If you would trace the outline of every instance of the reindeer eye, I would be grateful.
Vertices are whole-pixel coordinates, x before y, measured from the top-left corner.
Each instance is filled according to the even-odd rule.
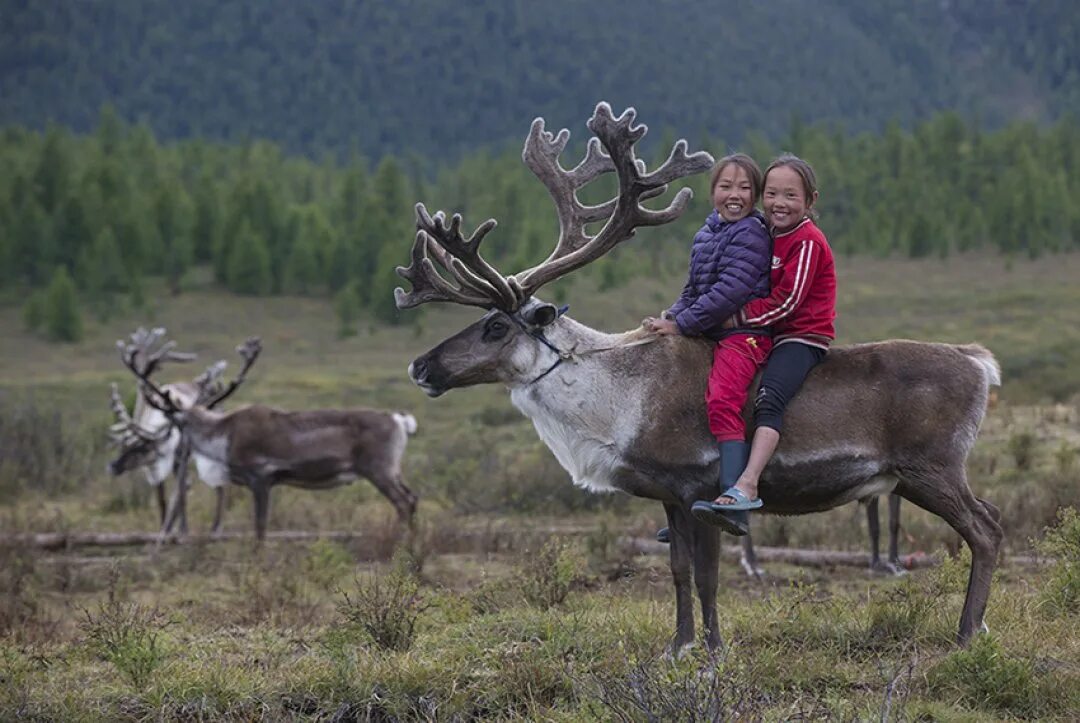
[[[496,318],[491,320],[487,325],[483,337],[485,341],[496,341],[503,338],[509,330],[508,324],[501,320]]]

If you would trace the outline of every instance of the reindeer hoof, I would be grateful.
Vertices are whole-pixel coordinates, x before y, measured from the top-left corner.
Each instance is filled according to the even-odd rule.
[[[752,564],[744,558],[740,558],[740,565],[748,577],[759,581],[763,579],[764,573],[763,569],[757,566]]]
[[[870,569],[873,574],[887,576],[903,576],[907,574],[907,570],[897,562],[882,562],[881,560],[872,563]]]

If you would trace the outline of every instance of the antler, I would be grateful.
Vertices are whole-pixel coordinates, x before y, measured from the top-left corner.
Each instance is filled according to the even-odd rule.
[[[397,273],[412,283],[412,292],[395,289],[396,306],[405,309],[430,301],[444,301],[514,312],[543,285],[593,261],[634,235],[636,227],[661,225],[675,220],[685,209],[693,193],[689,188],[682,188],[666,208],[655,211],[641,207],[640,202],[664,193],[669,182],[710,169],[714,159],[704,151],[688,155],[686,141],[677,141],[664,165],[649,174],[643,161],[635,157],[633,147],[647,132],[646,125],[633,126],[636,113],[631,107],[616,119],[608,103],[600,102],[586,125],[597,135],[588,144],[585,158],[571,170],[563,169],[558,160],[570,137],[566,128],[555,135],[545,131],[543,118],[534,119],[523,150],[522,159],[546,186],[556,206],[561,232],[554,251],[543,263],[513,276],[504,277],[478,255],[479,242],[496,224],[489,218],[466,240],[460,234],[461,217],[455,213],[448,228],[442,211],[431,217],[422,203],[417,205],[417,233],[410,267],[397,267]],[[577,198],[577,191],[604,173],[616,171],[620,191],[616,197],[596,206],[583,206]],[[585,229],[587,223],[608,220],[596,236],[589,236]],[[457,286],[440,276],[429,254],[451,275]]]
[[[216,393],[211,392],[205,400],[200,392],[199,403],[209,409],[214,408],[234,393],[239,386],[245,381],[247,372],[257,359],[262,350],[260,337],[251,337],[235,349],[245,361],[236,378],[224,389],[220,389],[220,384],[218,384]],[[207,377],[207,389],[212,382],[214,369],[220,366],[216,373],[218,377],[224,370],[225,366],[224,362],[219,362],[208,369],[203,376]],[[200,390],[205,388],[200,384]]]
[[[193,382],[198,389],[198,395],[195,404],[200,405],[204,404],[215,396],[223,392],[224,386],[221,378],[228,363],[224,360],[219,360],[205,369],[203,373],[196,377]]]
[[[563,170],[557,159],[570,135],[565,129],[554,137],[543,130],[543,119],[535,120],[523,152],[523,159],[546,186],[556,205],[560,224],[560,238],[553,253],[539,265],[516,275],[515,279],[525,297],[531,296],[542,286],[603,256],[618,244],[633,237],[636,227],[662,225],[675,220],[683,213],[693,193],[690,188],[682,188],[666,208],[656,211],[641,207],[640,202],[664,193],[669,182],[710,169],[713,158],[703,151],[688,155],[686,140],[677,141],[668,158],[656,171],[647,174],[644,162],[634,156],[634,145],[648,132],[645,125],[633,126],[637,112],[631,107],[616,119],[609,104],[600,102],[587,125],[598,138],[590,140],[585,160],[571,171]],[[599,206],[582,206],[575,196],[578,189],[608,170],[616,171],[619,184],[618,196]],[[608,218],[607,223],[595,236],[588,236],[584,224]],[[607,155],[598,148],[601,143]]]
[[[150,375],[157,366],[157,362],[151,363],[139,363],[139,353],[146,349],[135,342],[138,333],[146,330],[141,329],[132,335],[133,343],[125,344],[119,339],[116,346],[120,351],[120,359],[124,364],[139,381],[139,389],[142,393],[146,403],[167,415],[173,414],[180,411],[168,393],[150,380]],[[161,332],[160,337],[164,330],[154,330],[154,332]]]
[[[141,326],[129,336],[131,342],[128,346],[133,348],[133,360],[146,376],[152,375],[163,362],[189,362],[197,358],[197,354],[174,351],[176,345],[176,341],[168,341],[155,350],[154,346],[164,338],[166,332],[164,328],[160,327],[148,330]]]
[[[122,444],[133,437],[140,438],[147,441],[159,441],[163,437],[162,433],[153,433],[137,425],[130,416],[120,396],[117,383],[111,383],[110,388],[110,407],[117,421],[109,429],[109,436],[114,444]],[[166,428],[165,435],[172,431]]]
[[[477,228],[466,241],[460,233],[461,218],[459,214],[454,215],[449,226],[445,225],[445,216],[441,211],[431,217],[421,202],[416,207],[418,229],[411,253],[411,264],[407,267],[397,267],[396,272],[411,283],[412,290],[407,293],[399,287],[394,291],[396,304],[401,309],[410,308],[429,301],[447,301],[472,306],[510,308],[514,306],[515,299],[505,279],[479,255],[478,248],[484,236],[496,226],[495,219],[490,219]],[[436,258],[441,267],[449,272],[458,286],[452,284],[441,277],[428,253]]]
[[[123,362],[140,382],[140,388],[147,403],[166,414],[170,414],[180,411],[167,392],[161,389],[151,381],[150,377],[162,363],[168,361],[187,362],[196,358],[195,354],[175,351],[176,341],[167,341],[155,350],[154,348],[164,337],[166,329],[158,327],[149,331],[140,326],[130,337],[130,342],[116,341]],[[149,389],[153,394],[146,394]]]

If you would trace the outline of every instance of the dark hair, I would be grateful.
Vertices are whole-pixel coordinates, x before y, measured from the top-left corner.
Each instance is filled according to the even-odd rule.
[[[804,160],[791,153],[783,153],[771,162],[764,173],[765,179],[772,170],[781,167],[788,167],[795,171],[801,179],[807,202],[807,215],[814,219],[818,215],[812,207],[817,189],[816,175],[811,165]]]
[[[760,200],[762,193],[764,177],[758,164],[748,155],[741,153],[735,153],[726,156],[717,161],[713,168],[711,177],[710,192],[714,191],[723,170],[729,165],[735,165],[744,170],[752,186],[752,205],[756,205]]]

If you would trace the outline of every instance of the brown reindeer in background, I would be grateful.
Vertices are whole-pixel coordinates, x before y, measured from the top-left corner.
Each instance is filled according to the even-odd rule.
[[[215,394],[201,395],[199,402],[186,410],[175,402],[168,391],[159,387],[134,362],[137,350],[133,345],[120,343],[122,360],[140,382],[141,391],[147,403],[161,411],[182,433],[186,444],[232,483],[247,487],[253,492],[256,536],[260,541],[265,537],[271,488],[280,483],[307,489],[328,489],[349,483],[362,476],[370,480],[393,504],[401,521],[411,525],[418,497],[403,482],[401,463],[408,436],[416,431],[416,420],[411,414],[368,409],[324,410],[292,412],[255,404],[224,413],[213,410],[239,387],[261,351],[261,342],[255,337],[237,348],[245,363],[236,379]],[[185,484],[181,483],[164,525],[167,530],[181,502]]]
[[[645,209],[639,202],[663,193],[668,182],[709,169],[713,160],[705,153],[686,154],[686,141],[679,141],[664,164],[649,174],[633,149],[647,128],[635,125],[633,109],[616,118],[607,103],[600,103],[587,125],[593,132],[584,161],[568,171],[557,161],[570,135],[565,129],[555,136],[545,131],[543,119],[534,120],[522,158],[547,187],[558,211],[560,235],[553,253],[536,267],[504,277],[479,255],[478,246],[496,222],[488,220],[466,239],[461,233],[461,217],[430,216],[420,203],[411,266],[397,270],[412,286],[412,291],[395,290],[399,309],[437,300],[485,308],[483,317],[413,361],[408,370],[413,381],[433,398],[455,388],[488,383],[506,384],[514,404],[532,420],[538,433],[576,484],[595,491],[620,491],[663,503],[671,532],[670,558],[676,596],[676,651],[695,640],[690,585],[696,584],[710,648],[719,645],[716,606],[719,531],[690,517],[691,503],[719,493],[719,450],[707,426],[704,399],[713,346],[705,340],[654,336],[641,329],[610,335],[579,324],[533,296],[543,286],[595,260],[634,235],[635,228],[671,222],[684,211],[691,191],[683,188],[664,210]],[[786,412],[784,436],[758,490],[768,513],[799,514],[826,510],[859,499],[892,492],[941,517],[961,535],[972,550],[972,567],[957,638],[962,645],[981,627],[1002,534],[997,508],[973,495],[964,468],[986,408],[990,385],[999,383],[999,371],[992,354],[981,346],[890,341],[837,348],[812,372]],[[618,175],[618,196],[601,205],[584,207],[577,199],[576,190],[610,170]],[[591,236],[585,224],[601,222],[603,227]]]

